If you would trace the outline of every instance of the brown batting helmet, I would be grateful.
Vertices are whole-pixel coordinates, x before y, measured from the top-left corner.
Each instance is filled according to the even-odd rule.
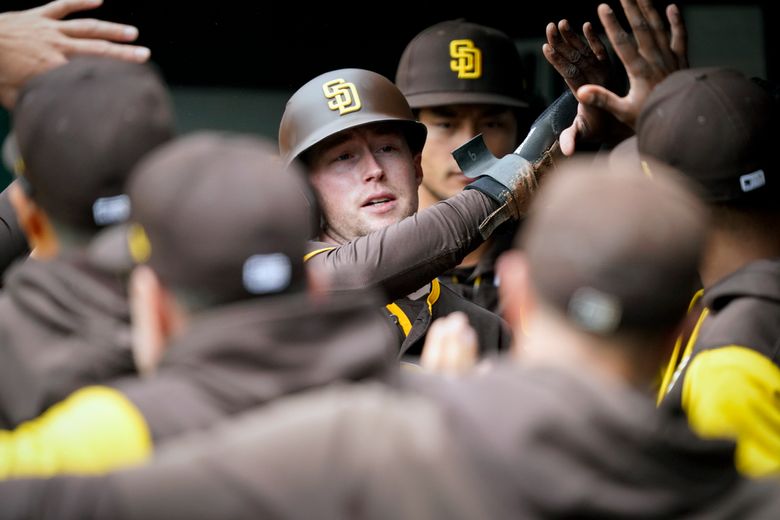
[[[404,96],[392,82],[380,74],[360,69],[341,69],[320,75],[302,86],[288,101],[280,124],[279,135],[280,154],[287,165],[308,149],[326,138],[344,130],[371,123],[394,121],[402,124],[410,149],[415,153],[421,151],[426,137],[426,127],[416,120]]]

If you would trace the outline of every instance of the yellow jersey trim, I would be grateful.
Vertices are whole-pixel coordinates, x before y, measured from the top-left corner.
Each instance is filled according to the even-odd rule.
[[[63,401],[53,406],[39,417],[23,423],[13,430],[0,430],[0,479],[27,477],[41,477],[64,473],[77,474],[98,474],[113,469],[143,462],[152,454],[153,448],[151,433],[142,414],[125,395],[113,388],[102,386],[91,386],[76,391]]]
[[[708,309],[704,309],[700,315],[683,352],[681,359],[682,342],[683,338],[679,336],[676,340],[671,357],[664,372],[658,392],[657,399],[657,405],[660,405],[663,399],[684,367],[692,351],[693,346],[698,336],[700,327],[704,319],[709,313]],[[699,289],[693,296],[689,305],[688,310],[689,314],[703,295],[703,289]]]
[[[404,336],[408,336],[408,335],[411,330],[412,326],[411,322],[408,317],[398,305],[394,303],[391,303],[386,305],[387,310],[397,318],[398,322],[402,329]]]
[[[321,253],[329,251],[336,249],[336,248],[337,247],[333,246],[331,247],[327,247],[312,251],[304,255],[303,260],[305,263],[313,257]]]
[[[437,278],[431,281],[431,290],[426,300],[429,312],[432,316],[433,306],[436,302],[440,296],[441,290],[440,283]]]
[[[402,329],[404,336],[408,336],[412,326],[411,320],[398,305],[394,303],[391,303],[386,305],[387,310],[397,318],[398,322]],[[428,311],[431,316],[433,312],[433,306],[441,295],[441,286],[437,278],[431,281],[431,290],[426,300]]]
[[[737,469],[744,474],[754,477],[780,475],[780,369],[772,360],[750,348],[736,345],[731,345],[701,352],[692,359],[682,386],[682,404],[692,429],[702,437],[711,438],[729,438],[737,441],[736,462]]]

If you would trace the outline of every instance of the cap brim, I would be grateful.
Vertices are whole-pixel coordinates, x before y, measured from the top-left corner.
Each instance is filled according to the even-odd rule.
[[[501,105],[522,108],[529,107],[528,103],[519,99],[502,95],[478,92],[457,91],[437,92],[411,94],[405,96],[411,108],[415,109],[419,108],[458,104],[486,104]]]
[[[137,264],[134,260],[130,250],[128,238],[131,224],[127,223],[122,223],[104,229],[94,236],[87,249],[87,255],[91,263],[97,267],[111,273],[119,275],[128,275]]]

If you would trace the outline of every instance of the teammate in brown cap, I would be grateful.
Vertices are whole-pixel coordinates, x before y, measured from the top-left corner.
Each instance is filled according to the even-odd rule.
[[[660,406],[684,409],[694,429],[705,437],[730,437],[738,440],[737,461],[739,469],[750,475],[780,474],[780,352],[777,347],[780,336],[780,245],[777,233],[780,223],[777,201],[780,184],[780,165],[774,152],[777,141],[777,103],[764,89],[734,70],[718,68],[677,71],[657,86],[648,99],[637,124],[637,147],[648,163],[655,159],[677,167],[700,188],[700,194],[712,210],[707,246],[700,270],[704,290],[695,295],[690,314],[698,319],[687,337],[681,337],[667,367],[659,395]]]
[[[130,180],[128,190],[133,206],[132,224],[110,234],[127,241],[125,248],[135,261],[145,261],[131,275],[135,361],[146,378],[127,378],[80,389],[42,415],[11,432],[0,431],[0,477],[62,473],[93,473],[141,461],[150,456],[156,443],[187,431],[208,427],[225,418],[284,395],[336,381],[389,378],[392,373],[396,339],[377,309],[378,300],[363,292],[317,299],[310,294],[302,260],[311,219],[303,199],[303,181],[297,173],[284,171],[273,146],[257,139],[198,133],[165,146],[143,161]]]
[[[654,407],[652,387],[660,365],[672,349],[676,334],[685,319],[689,293],[698,283],[698,266],[705,248],[707,209],[680,181],[657,168],[652,179],[645,176],[639,163],[615,162],[611,172],[607,165],[576,159],[560,168],[534,201],[517,250],[508,252],[498,263],[505,316],[515,331],[517,366],[503,365],[440,390],[449,411],[482,433],[471,467],[485,470],[477,479],[495,486],[489,500],[497,509],[489,518],[666,518],[686,516],[709,518],[773,518],[780,509],[780,495],[774,482],[758,485],[739,477],[734,465],[734,443],[700,438],[692,432],[683,416]]]
[[[761,87],[733,71],[722,69],[675,70],[687,66],[685,29],[676,6],[666,8],[672,31],[668,39],[660,18],[647,2],[624,2],[625,9],[637,39],[629,39],[606,4],[599,7],[599,16],[631,80],[632,90],[623,98],[600,85],[585,85],[576,90],[582,102],[605,109],[616,118],[635,127],[638,136],[621,144],[615,152],[632,156],[651,174],[653,160],[674,166],[699,186],[700,193],[711,209],[711,223],[700,275],[705,291],[696,293],[691,304],[691,327],[681,335],[664,373],[658,399],[662,406],[685,410],[694,429],[703,436],[737,438],[737,468],[753,476],[780,473],[780,409],[775,398],[780,388],[777,346],[780,291],[777,286],[780,247],[775,233],[778,225],[776,159],[771,152],[778,137],[773,123],[777,116],[776,102]],[[589,137],[575,124],[570,135],[573,149],[574,135]],[[575,66],[572,70],[586,71],[586,66]]]
[[[61,20],[79,11],[93,9],[101,5],[102,0],[55,0],[39,7],[17,12],[0,13],[0,102],[7,109],[12,109],[20,88],[31,78],[66,62],[70,58],[81,55],[98,55],[137,62],[145,62],[151,53],[148,48],[126,44],[137,39],[138,29],[132,26],[99,20]],[[13,261],[28,251],[28,246],[11,207],[6,189],[0,196],[0,272],[4,271]]]
[[[322,209],[322,225],[318,235],[319,243],[313,243],[306,259],[320,265],[341,264],[365,266],[388,292],[391,303],[386,306],[387,315],[398,325],[401,355],[419,356],[428,325],[432,320],[457,310],[466,312],[478,333],[482,352],[494,352],[508,346],[509,338],[500,319],[441,285],[435,276],[458,260],[481,241],[478,226],[495,208],[494,201],[476,189],[467,194],[415,216],[418,205],[418,187],[423,177],[421,154],[426,134],[425,126],[415,120],[407,102],[395,85],[381,75],[361,69],[342,69],[318,76],[299,89],[288,102],[280,127],[280,149],[285,162],[300,158],[309,169],[309,177]]]
[[[424,209],[459,193],[472,179],[464,175],[450,153],[480,133],[494,156],[501,157],[513,151],[519,143],[519,137],[526,134],[528,105],[522,61],[512,40],[499,30],[460,20],[454,20],[436,24],[422,31],[408,44],[401,58],[396,75],[396,84],[406,98],[419,121],[425,125],[428,130],[421,161],[424,174],[418,191],[420,209]],[[499,254],[509,246],[516,226],[508,226],[468,255],[459,267],[442,275],[439,280],[459,294],[494,312],[498,306],[497,289],[494,282],[494,263]]]
[[[776,484],[740,479],[733,465],[733,443],[702,440],[693,434],[682,417],[659,414],[646,388],[685,314],[687,298],[683,291],[646,291],[646,282],[661,288],[693,287],[704,238],[704,209],[694,196],[664,177],[647,180],[636,165],[617,173],[587,166],[565,171],[542,191],[537,212],[529,220],[522,253],[517,250],[500,268],[515,327],[528,333],[525,366],[507,363],[493,372],[458,381],[441,381],[436,394],[402,394],[377,385],[349,386],[298,396],[161,448],[150,465],[102,476],[0,483],[0,499],[7,519],[90,518],[156,519],[169,518],[207,519],[222,516],[243,520],[261,517],[340,519],[345,518],[507,519],[514,518],[777,518],[780,503]]]
[[[131,210],[123,188],[127,177],[139,158],[174,135],[172,108],[167,91],[157,73],[147,66],[105,58],[79,57],[30,81],[21,91],[14,110],[13,127],[21,153],[19,175],[10,192],[19,222],[35,250],[35,257],[18,263],[5,274],[5,289],[0,298],[0,424],[10,426],[35,416],[80,386],[134,371],[129,345],[129,313],[124,280],[94,265],[86,254],[91,240],[102,227],[124,220]]]

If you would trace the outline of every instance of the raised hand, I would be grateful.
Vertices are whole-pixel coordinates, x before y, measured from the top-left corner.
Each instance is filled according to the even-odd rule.
[[[564,19],[555,24],[550,22],[546,28],[547,43],[543,45],[543,52],[548,61],[557,69],[574,94],[581,85],[592,84],[606,85],[609,78],[609,64],[607,52],[604,46],[597,36],[590,22],[586,22],[583,26],[583,32],[587,45],[571,28],[568,21]]]
[[[550,22],[546,29],[547,43],[543,45],[543,54],[548,61],[559,73],[575,95],[579,87],[588,84],[593,84],[607,86],[610,72],[610,66],[606,50],[589,21],[583,25],[584,41],[572,30],[568,21],[564,19],[555,24]],[[608,127],[614,123],[612,116],[598,108],[580,103],[577,108],[577,114],[572,125],[563,131],[559,139],[562,152],[566,155],[572,155],[575,151],[577,139],[594,140],[603,139],[608,132]]]
[[[599,18],[617,55],[625,67],[629,81],[629,91],[625,96],[621,97],[601,85],[586,85],[579,88],[577,92],[578,99],[584,104],[605,109],[626,125],[634,128],[640,112],[649,94],[656,85],[673,72],[688,67],[687,50],[687,35],[684,23],[676,5],[669,5],[665,11],[671,27],[671,35],[667,34],[662,19],[652,5],[651,0],[620,0],[633,33],[633,37],[624,31],[611,8],[605,4],[598,5]]]
[[[97,8],[103,0],[56,0],[42,6],[24,11],[0,13],[0,101],[8,109],[12,108],[19,88],[30,78],[65,62],[71,57],[84,54],[97,55],[138,62],[145,62],[151,54],[148,48],[126,44],[137,39],[138,30],[133,26],[92,19],[61,20],[74,12]]]
[[[630,90],[623,98],[608,89],[609,65],[606,51],[589,22],[583,25],[584,41],[572,31],[566,19],[557,24],[548,24],[546,31],[547,42],[543,47],[543,54],[564,79],[580,102],[574,123],[560,135],[561,150],[566,156],[574,153],[577,141],[582,140],[617,142],[631,133],[647,97],[654,86],[674,71],[688,66],[686,30],[678,8],[674,5],[667,6],[666,13],[671,29],[671,35],[666,32],[663,21],[650,0],[620,0],[634,35],[624,32],[611,8],[605,4],[598,6],[598,14],[607,36],[628,74]]]

